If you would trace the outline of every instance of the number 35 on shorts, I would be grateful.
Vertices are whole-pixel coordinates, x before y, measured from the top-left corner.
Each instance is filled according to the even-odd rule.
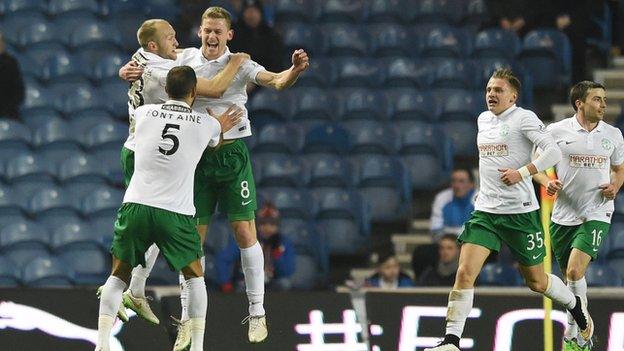
[[[544,244],[543,233],[541,232],[536,232],[538,233],[533,233],[527,234],[527,245],[526,250],[528,251],[532,251],[536,248],[540,249],[542,248]]]

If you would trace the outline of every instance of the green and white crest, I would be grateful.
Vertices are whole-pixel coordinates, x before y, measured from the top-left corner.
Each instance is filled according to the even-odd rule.
[[[501,127],[500,131],[500,135],[504,137],[508,135],[509,133],[509,126],[507,124],[503,124]]]
[[[606,150],[609,150],[613,149],[613,144],[610,139],[604,138],[603,138],[601,142],[602,147]]]

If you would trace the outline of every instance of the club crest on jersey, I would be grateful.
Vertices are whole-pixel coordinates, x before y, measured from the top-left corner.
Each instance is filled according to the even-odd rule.
[[[569,161],[570,167],[577,168],[602,169],[606,168],[608,163],[608,157],[600,155],[587,155],[571,154],[569,157]]]
[[[610,139],[604,138],[603,138],[601,142],[602,147],[606,150],[612,150],[613,148],[613,144]]]
[[[488,144],[478,144],[479,153],[480,157],[494,157],[509,156],[508,144],[490,143]]]
[[[508,125],[507,124],[503,124],[501,127],[500,132],[500,136],[505,137],[509,134],[509,129],[510,129]]]

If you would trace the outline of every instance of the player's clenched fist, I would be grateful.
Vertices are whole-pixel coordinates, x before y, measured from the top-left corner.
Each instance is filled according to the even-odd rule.
[[[556,179],[554,180],[550,180],[547,185],[547,193],[549,196],[553,196],[559,191],[562,189],[563,184],[560,180]]]
[[[298,49],[293,52],[292,57],[292,63],[294,67],[294,70],[299,71],[301,72],[306,70],[308,68],[309,64],[309,59],[307,53],[302,49]]]

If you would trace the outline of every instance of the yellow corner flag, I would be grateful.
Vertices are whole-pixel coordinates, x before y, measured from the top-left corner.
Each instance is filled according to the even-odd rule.
[[[550,220],[555,198],[555,196],[549,196],[546,191],[546,187],[540,187],[541,209],[541,218],[544,235],[544,242],[546,253],[544,260],[544,269],[547,274],[552,273],[552,259],[550,233]],[[552,300],[544,296],[543,299],[543,308],[545,312],[544,319],[544,351],[553,351],[553,346],[554,342],[553,337],[553,327],[551,318],[552,304]],[[550,167],[546,172],[550,179],[556,179],[556,175],[554,169]]]

